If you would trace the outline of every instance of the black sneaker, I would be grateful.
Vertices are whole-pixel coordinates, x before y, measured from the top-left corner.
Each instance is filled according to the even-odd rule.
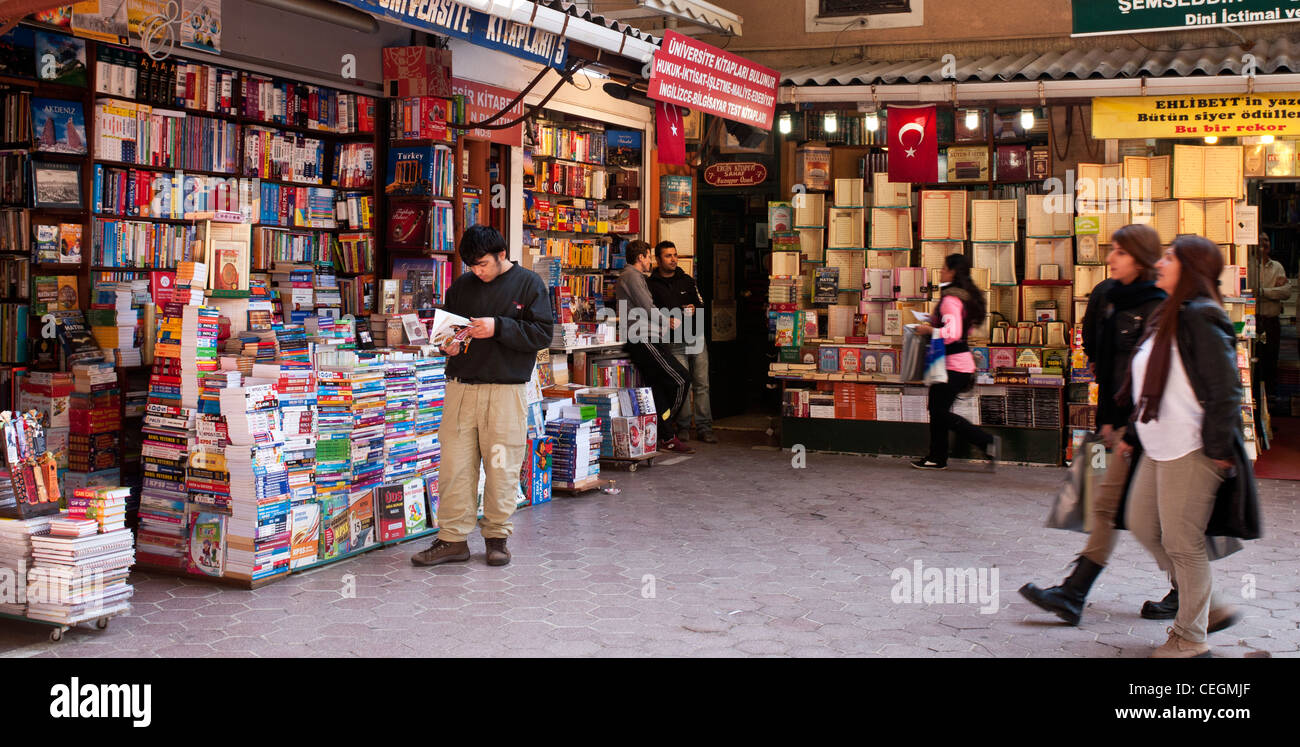
[[[914,468],[924,470],[946,470],[948,465],[940,464],[928,459],[922,459],[911,462],[911,464]]]

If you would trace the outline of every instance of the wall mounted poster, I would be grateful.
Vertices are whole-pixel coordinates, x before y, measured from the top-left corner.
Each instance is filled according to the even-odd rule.
[[[125,43],[128,39],[128,25],[127,0],[83,0],[72,5],[73,10],[71,26],[74,33],[82,37],[112,43]]]
[[[661,179],[661,215],[666,216],[673,216],[686,217],[692,215],[692,178],[688,176],[663,175]]]
[[[35,35],[36,71],[37,77],[41,80],[72,86],[86,86],[88,81],[87,72],[86,41],[63,34],[39,31]]]
[[[183,0],[183,8],[181,24],[181,47],[217,54],[221,53],[222,13],[221,0]]]

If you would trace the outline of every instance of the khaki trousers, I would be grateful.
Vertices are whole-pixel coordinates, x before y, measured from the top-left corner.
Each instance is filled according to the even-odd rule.
[[[1179,591],[1179,607],[1173,628],[1182,638],[1194,642],[1205,642],[1209,611],[1213,603],[1213,586],[1205,538],[1205,532],[1215,503],[1216,493],[1223,478],[1220,469],[1198,449],[1178,459],[1158,462],[1144,455],[1137,466],[1127,508],[1127,526],[1153,556],[1161,569],[1172,575]]]
[[[513,533],[511,518],[516,508],[516,498],[526,446],[526,384],[469,384],[448,380],[446,387],[443,417],[439,431],[441,454],[439,485],[440,498],[437,513],[440,539],[447,542],[464,542],[478,522],[485,538],[506,538]],[[480,523],[477,518],[477,502],[480,462],[486,477],[483,495],[484,517]]]
[[[1089,511],[1088,541],[1082,555],[1100,566],[1106,566],[1117,542],[1117,531],[1115,527],[1115,519],[1131,467],[1130,462],[1116,452],[1112,452],[1108,460],[1107,467],[1097,485]],[[1125,428],[1115,430],[1114,442],[1119,443],[1123,436]]]

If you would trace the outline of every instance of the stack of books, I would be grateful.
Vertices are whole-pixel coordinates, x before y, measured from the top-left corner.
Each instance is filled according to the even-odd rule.
[[[97,523],[97,532],[105,533],[124,528],[127,505],[132,490],[128,487],[100,487],[75,490],[68,502],[68,518],[73,519],[91,520]]]
[[[291,506],[288,477],[284,464],[282,450],[283,440],[279,425],[279,404],[274,380],[250,379],[241,387],[221,391],[221,410],[227,422],[229,443],[225,451],[232,493],[230,517],[228,521],[225,575],[242,580],[254,581],[288,572],[290,563],[290,520]]]
[[[383,482],[390,485],[402,482],[416,474],[419,461],[416,430],[418,407],[418,390],[414,363],[410,361],[395,361],[387,364],[384,371],[385,411]]]
[[[194,410],[182,406],[181,390],[182,374],[180,357],[181,349],[182,306],[169,302],[159,320],[143,430],[144,440],[142,448],[143,484],[140,503],[138,549],[140,562],[167,568],[180,569],[185,568],[186,505],[188,498],[186,482],[189,448],[189,433],[193,427]]]
[[[317,427],[315,488],[320,514],[320,533],[319,559],[330,559],[346,551],[349,526],[347,520],[351,482],[352,385],[349,369],[341,367],[323,367],[317,369]]]
[[[72,518],[66,515],[51,518],[49,536],[64,538],[74,538],[90,536],[98,534],[98,522],[93,519],[84,519]]]
[[[109,477],[106,473],[116,471],[120,478],[121,446],[121,405],[117,371],[111,362],[79,363],[73,366],[74,388],[70,401],[68,465],[69,473],[68,479],[76,487],[105,484]]]
[[[351,459],[351,479],[349,501],[350,532],[347,548],[352,551],[375,543],[377,539],[374,530],[374,495],[384,478],[385,432],[385,366],[356,366],[350,373],[352,397],[351,408],[353,419],[350,437]]]
[[[137,335],[141,317],[139,308],[135,303],[134,282],[98,283],[92,295],[91,307],[86,316],[91,332],[100,348],[113,356],[118,366],[139,366],[142,361]]]
[[[291,500],[295,505],[315,500],[313,477],[315,472],[316,384],[313,370],[294,368],[283,362],[275,366],[259,366],[254,368],[259,377],[270,378],[273,373],[280,412],[281,429],[284,441],[283,456],[288,476]]]
[[[595,407],[601,436],[601,456],[614,457],[614,438],[612,429],[614,418],[623,416],[620,407],[620,388],[594,387],[585,390],[575,395],[575,403],[579,405],[589,405]]]
[[[0,569],[6,572],[11,572],[14,579],[20,580],[14,592],[25,592],[0,596],[0,613],[15,615],[26,615],[25,579],[32,565],[32,541],[34,537],[49,535],[51,516],[42,516],[24,520],[0,519]]]
[[[547,424],[547,435],[555,436],[557,440],[554,450],[553,477],[552,484],[557,487],[572,488],[584,486],[599,477],[599,466],[601,434],[596,422],[594,408],[582,408],[582,419],[572,418],[562,418]]]
[[[199,393],[199,377],[201,373],[218,371],[217,350],[220,311],[214,307],[186,305],[183,310],[183,315],[180,342],[181,378],[181,398],[183,407],[197,408]]]
[[[33,568],[28,577],[28,594],[27,617],[69,625],[126,611],[134,588],[125,582],[134,560],[132,532],[123,529],[105,533],[73,538],[66,537],[38,536],[32,538]]]
[[[189,458],[186,483],[190,507],[198,506],[205,510],[212,510],[224,513],[228,511],[232,502],[232,486],[226,454],[226,448],[229,441],[227,424],[223,415],[219,413],[199,413],[194,420],[194,427],[189,440]]]

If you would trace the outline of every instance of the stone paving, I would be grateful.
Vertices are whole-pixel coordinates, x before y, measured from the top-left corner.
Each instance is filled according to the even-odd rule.
[[[1115,558],[1094,589],[1081,627],[1070,628],[1032,607],[1015,592],[1025,581],[1057,582],[1083,536],[1041,527],[1064,470],[1005,466],[994,476],[958,462],[948,472],[920,473],[901,460],[810,453],[805,469],[793,469],[789,452],[724,442],[678,462],[632,473],[613,472],[622,494],[588,493],[517,513],[512,565],[494,569],[483,564],[481,538],[472,537],[472,562],[430,569],[411,567],[408,558],[424,541],[377,551],[252,591],[138,572],[133,611],[103,631],[80,629],[51,644],[44,627],[0,619],[0,656],[129,657],[254,656],[631,656],[1138,657],[1165,639],[1166,622],[1144,621],[1136,614],[1144,599],[1161,597],[1167,589],[1153,562],[1131,537],[1123,536]],[[1267,537],[1215,565],[1215,582],[1237,599],[1246,615],[1240,625],[1211,637],[1215,656],[1300,656],[1300,484],[1265,480],[1261,483]],[[927,569],[996,569],[997,611],[988,615],[975,603],[895,603],[896,569],[915,570],[917,560]]]

